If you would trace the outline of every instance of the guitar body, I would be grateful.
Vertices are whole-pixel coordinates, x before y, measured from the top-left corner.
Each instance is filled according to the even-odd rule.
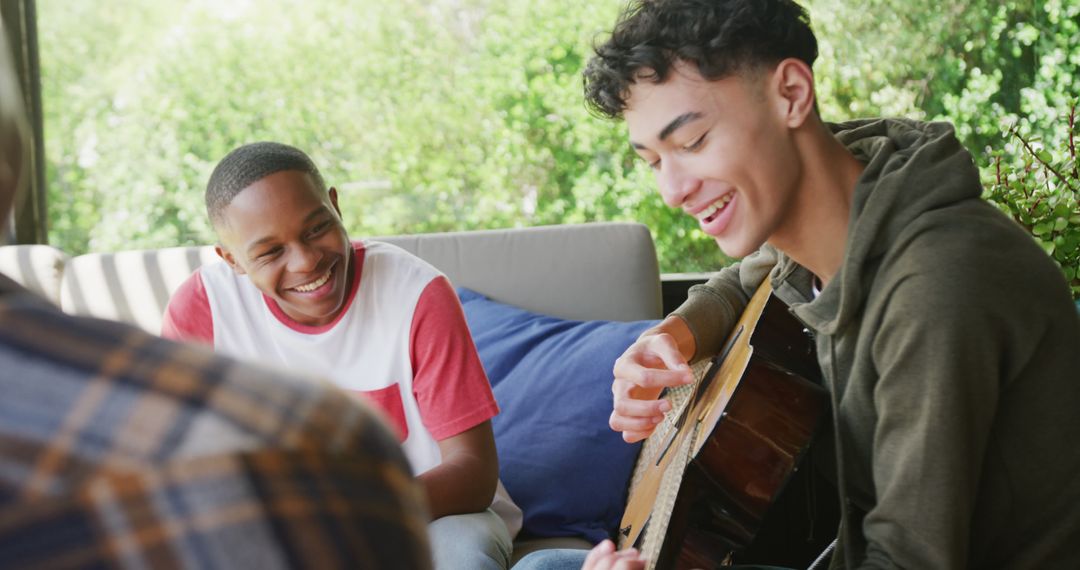
[[[828,405],[810,338],[778,299],[773,297],[767,280],[752,298],[721,354],[702,378],[667,433],[653,435],[664,440],[631,492],[620,529],[621,546],[642,546],[647,539],[655,557],[655,569],[712,568],[752,542],[766,514],[798,466]],[[670,496],[674,490],[674,502],[657,509],[657,497]],[[662,529],[662,536],[650,536],[650,529]],[[668,474],[673,468],[683,473]]]

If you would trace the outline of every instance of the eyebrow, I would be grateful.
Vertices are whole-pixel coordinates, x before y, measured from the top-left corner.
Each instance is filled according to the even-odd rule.
[[[658,137],[660,141],[664,140],[684,125],[695,120],[702,118],[703,114],[699,112],[687,112],[677,117],[670,122],[659,132]],[[630,145],[637,149],[647,149],[644,145],[632,141]]]
[[[246,249],[248,256],[252,254],[254,250],[263,245],[276,239],[276,236],[265,236],[249,244]],[[327,212],[325,207],[321,207],[314,210],[305,217],[302,223],[306,224],[323,214]]]
[[[694,120],[701,118],[704,114],[697,112],[688,112],[676,118],[661,130],[658,136],[659,140],[663,141],[676,130],[685,124]]]

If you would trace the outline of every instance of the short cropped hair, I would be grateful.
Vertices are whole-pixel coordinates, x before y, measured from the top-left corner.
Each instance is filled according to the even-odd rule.
[[[273,142],[255,142],[238,147],[225,156],[217,165],[211,175],[206,189],[205,198],[207,212],[212,224],[217,227],[223,219],[223,211],[241,191],[259,180],[281,171],[299,171],[309,174],[319,190],[326,191],[326,186],[321,174],[309,156],[301,150],[285,144]]]
[[[679,61],[695,65],[702,77],[708,80],[719,80],[734,74],[772,66],[787,58],[797,58],[812,67],[818,53],[817,41],[810,26],[809,14],[792,0],[634,0],[620,16],[609,39],[596,47],[584,73],[585,100],[593,112],[609,118],[620,118],[625,110],[632,85],[641,79],[660,84],[667,79],[674,64]]]

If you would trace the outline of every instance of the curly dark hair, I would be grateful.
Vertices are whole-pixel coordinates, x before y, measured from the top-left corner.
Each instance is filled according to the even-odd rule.
[[[595,53],[584,71],[584,87],[586,102],[593,112],[611,118],[620,118],[625,108],[631,86],[639,79],[658,83],[665,81],[677,60],[694,64],[704,79],[719,80],[735,73],[773,65],[787,58],[798,58],[811,67],[818,54],[817,41],[811,29],[807,11],[791,0],[633,0],[622,13],[608,41],[594,48]]]
[[[217,165],[211,175],[205,193],[206,209],[212,224],[217,227],[222,220],[223,210],[228,206],[238,193],[252,184],[272,174],[282,171],[294,170],[309,174],[319,190],[326,191],[326,185],[318,169],[308,155],[295,147],[275,142],[257,142],[243,145],[228,153]]]

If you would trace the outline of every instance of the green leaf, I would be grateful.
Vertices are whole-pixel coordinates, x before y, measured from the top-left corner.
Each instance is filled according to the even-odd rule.
[[[1044,250],[1048,255],[1053,255],[1056,248],[1055,243],[1046,241],[1039,240],[1039,244]]]
[[[1041,149],[1036,152],[1036,156],[1045,163],[1050,163],[1054,160],[1050,152],[1044,149]]]
[[[1045,235],[1051,232],[1051,227],[1049,223],[1043,222],[1035,225],[1032,231],[1035,235],[1040,236]]]
[[[1054,231],[1061,231],[1065,229],[1069,224],[1068,220],[1063,217],[1058,217],[1054,223]]]

